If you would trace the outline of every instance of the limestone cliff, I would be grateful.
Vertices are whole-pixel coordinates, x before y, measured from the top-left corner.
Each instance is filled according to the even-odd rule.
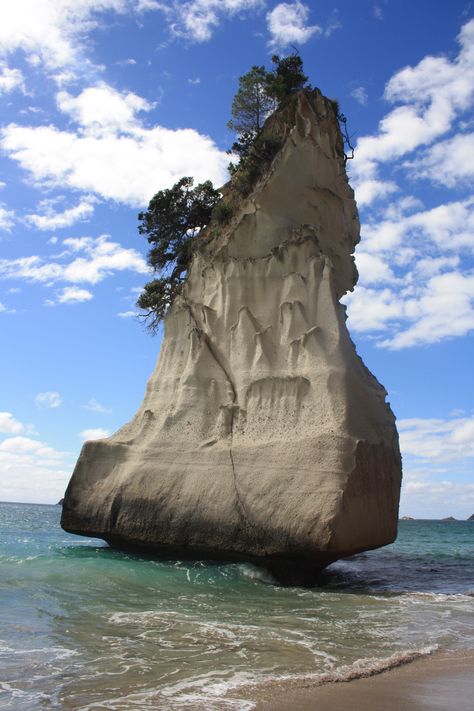
[[[115,544],[148,546],[165,554],[292,561],[316,570],[341,557],[389,543],[396,537],[401,466],[394,416],[385,400],[386,392],[358,357],[345,325],[345,309],[338,301],[358,280],[352,254],[359,239],[359,223],[353,192],[347,181],[341,135],[332,104],[316,90],[309,95],[301,92],[286,109],[270,118],[264,130],[282,139],[282,147],[248,198],[238,201],[231,187],[227,197],[234,205],[235,214],[225,227],[211,226],[199,239],[185,286],[166,317],[165,332],[158,364],[149,381],[143,403],[133,420],[109,439],[85,443],[64,499],[62,525],[67,531],[104,538]]]

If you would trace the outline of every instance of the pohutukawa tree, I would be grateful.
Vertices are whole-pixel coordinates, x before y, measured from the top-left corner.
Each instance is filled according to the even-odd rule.
[[[193,177],[183,177],[169,189],[160,191],[152,198],[146,211],[139,213],[139,233],[146,235],[148,241],[152,246],[149,251],[147,261],[157,274],[156,278],[146,284],[137,301],[137,306],[145,312],[142,316],[151,332],[155,333],[167,310],[180,290],[188,269],[192,255],[191,242],[210,221],[213,209],[221,199],[220,193],[214,189],[211,181],[206,181],[194,187]]]

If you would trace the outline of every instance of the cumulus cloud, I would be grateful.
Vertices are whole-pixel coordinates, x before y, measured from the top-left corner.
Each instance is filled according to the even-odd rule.
[[[445,418],[412,418],[398,420],[397,425],[400,435],[400,444],[404,462],[404,476],[401,509],[409,514],[435,518],[450,515],[465,519],[474,512],[474,485],[471,474],[474,455],[474,415],[457,416]]]
[[[399,158],[419,147],[428,145],[451,129],[458,112],[468,110],[474,101],[474,19],[463,26],[458,38],[460,49],[458,56],[454,60],[441,56],[427,56],[414,67],[406,67],[395,74],[386,85],[385,97],[388,102],[402,102],[381,120],[377,134],[370,136],[363,136],[357,142],[355,159],[352,168],[354,177],[359,181],[376,178],[378,164]]]
[[[442,204],[430,209],[415,212],[409,215],[400,215],[392,219],[375,220],[366,224],[363,230],[364,248],[369,251],[379,253],[392,251],[402,245],[416,245],[421,249],[428,241],[431,246],[443,251],[450,251],[463,249],[473,251],[474,241],[472,236],[474,232],[474,197],[463,200]]]
[[[392,349],[398,349],[438,342],[446,338],[466,335],[474,329],[474,273],[468,268],[463,271],[462,255],[471,255],[474,247],[474,198],[437,206],[429,210],[417,210],[408,215],[405,211],[417,205],[416,201],[407,197],[404,203],[390,211],[391,218],[375,220],[364,227],[361,251],[355,255],[360,277],[360,285],[343,300],[348,305],[349,329],[364,333],[379,333],[378,345]],[[390,338],[382,334],[390,331]]]
[[[142,274],[149,274],[149,269],[145,261],[138,251],[122,247],[119,243],[111,241],[107,235],[103,235],[97,238],[86,237],[80,238],[66,238],[61,244],[66,248],[62,253],[49,261],[45,257],[35,256],[13,259],[0,259],[0,278],[17,279],[48,284],[62,282],[96,284],[118,271],[127,270]]]
[[[414,314],[416,318],[414,323],[406,328],[398,330],[395,335],[382,341],[379,345],[395,350],[422,344],[436,343],[444,339],[459,336],[463,336],[474,330],[474,273],[467,276],[456,272],[445,273],[429,280],[421,296],[416,300],[407,299],[403,303],[404,313],[408,319]]]
[[[395,281],[395,277],[391,268],[385,261],[378,256],[359,250],[356,256],[356,263],[360,276],[360,283],[364,284],[391,283]]]
[[[359,182],[356,195],[358,207],[369,205],[379,199],[383,199],[399,190],[398,186],[392,181],[384,181],[376,179],[370,179]]]
[[[62,112],[68,115],[88,133],[98,134],[105,133],[132,132],[137,128],[136,115],[141,112],[147,112],[154,108],[155,104],[147,101],[133,92],[119,92],[102,81],[95,86],[86,88],[79,95],[74,96],[64,91],[58,93],[56,98],[58,107]]]
[[[91,429],[86,429],[82,431],[79,435],[84,441],[87,441],[106,438],[110,436],[110,431],[106,429],[100,428],[93,428]]]
[[[93,294],[89,291],[85,289],[77,287],[64,287],[60,293],[57,298],[57,301],[62,304],[79,303],[85,302],[90,300],[93,298]]]
[[[474,176],[474,133],[459,134],[449,139],[436,144],[428,150],[423,152],[412,161],[407,161],[405,165],[414,177],[427,179],[438,184],[453,187],[462,182],[471,181]]]
[[[402,484],[401,511],[422,518],[442,518],[449,515],[459,519],[467,519],[474,510],[474,484],[450,480],[445,471],[444,478],[434,479],[432,470],[423,471],[415,470],[407,470]]]
[[[300,44],[304,44],[315,34],[322,34],[322,28],[317,25],[308,25],[310,8],[298,0],[292,3],[280,3],[273,8],[267,15],[267,26],[271,37],[270,44],[273,48],[285,48],[293,43]]]
[[[24,52],[29,62],[35,65],[41,64],[48,70],[54,74],[59,82],[72,80],[79,71],[83,74],[89,65],[84,52],[84,44],[87,33],[101,26],[105,19],[107,13],[123,14],[158,9],[158,5],[134,0],[47,0],[15,0],[15,2],[0,2],[0,55],[4,56],[20,51]]]
[[[25,93],[25,83],[23,73],[17,68],[10,68],[4,63],[0,61],[0,95],[3,93],[8,93],[16,89],[17,89]]]
[[[8,434],[18,434],[24,430],[24,425],[15,418],[11,413],[7,412],[0,412],[0,432]]]
[[[159,9],[164,11],[172,32],[175,36],[182,37],[197,42],[203,42],[208,41],[223,19],[251,10],[257,9],[263,6],[263,0],[190,0],[182,2],[178,0],[168,5],[161,4]]]
[[[0,469],[2,473],[0,480],[0,500],[9,501],[18,501],[38,503],[55,503],[63,496],[72,468],[71,454],[64,452],[58,451],[41,441],[22,436],[14,436],[3,440],[0,444]]]
[[[23,126],[11,124],[4,128],[1,135],[1,144],[6,153],[24,169],[35,183],[41,186],[76,189],[137,207],[145,205],[157,190],[167,187],[184,175],[192,175],[199,181],[210,179],[217,184],[224,183],[228,158],[226,153],[219,150],[211,139],[192,129],[171,130],[160,126],[148,127],[137,117],[137,113],[150,110],[153,106],[134,93],[117,91],[103,83],[83,90],[76,98],[62,91],[58,96],[58,108],[80,124],[76,131],[64,131],[52,126]]]
[[[390,288],[376,289],[361,286],[354,293],[347,296],[345,300],[348,305],[349,326],[352,330],[360,332],[385,331],[389,329],[392,335],[378,342],[380,346],[395,350],[423,344],[436,343],[444,339],[469,334],[474,328],[474,273],[466,275],[455,271],[450,271],[433,277],[420,287],[410,286],[399,291]]]
[[[36,404],[40,407],[48,408],[52,408],[52,409],[60,407],[62,404],[62,399],[60,393],[55,391],[47,391],[38,393],[35,399]]]
[[[403,453],[421,460],[430,460],[434,462],[445,463],[474,457],[474,417],[456,417],[445,419],[424,419],[420,418],[402,419],[397,422],[400,438],[400,444]]]
[[[26,216],[26,221],[41,231],[63,229],[69,227],[78,222],[85,221],[93,215],[96,199],[91,196],[87,196],[75,206],[66,209],[61,212],[55,212],[54,207],[55,201],[47,200],[42,201],[39,205],[40,213],[32,213]]]

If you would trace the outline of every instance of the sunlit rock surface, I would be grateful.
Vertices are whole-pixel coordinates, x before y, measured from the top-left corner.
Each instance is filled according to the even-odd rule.
[[[283,147],[248,199],[237,201],[231,187],[225,198],[235,202],[235,212],[227,226],[212,226],[200,237],[185,287],[168,314],[158,363],[148,383],[143,403],[133,420],[108,439],[85,443],[65,496],[62,524],[67,531],[104,538],[114,544],[147,546],[166,555],[259,559],[282,571],[299,568],[315,572],[335,559],[392,542],[396,535],[401,468],[396,425],[383,388],[358,357],[345,325],[345,310],[338,300],[355,286],[357,275],[352,254],[360,234],[355,198],[346,178],[342,139],[332,104],[316,90],[309,97],[301,92],[286,109],[270,118],[264,131],[283,140]]]

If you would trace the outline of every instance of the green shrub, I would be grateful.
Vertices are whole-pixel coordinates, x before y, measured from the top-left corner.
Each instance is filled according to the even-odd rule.
[[[216,220],[220,224],[226,223],[231,217],[233,212],[231,206],[227,203],[221,200],[214,208],[212,214],[212,218]]]

